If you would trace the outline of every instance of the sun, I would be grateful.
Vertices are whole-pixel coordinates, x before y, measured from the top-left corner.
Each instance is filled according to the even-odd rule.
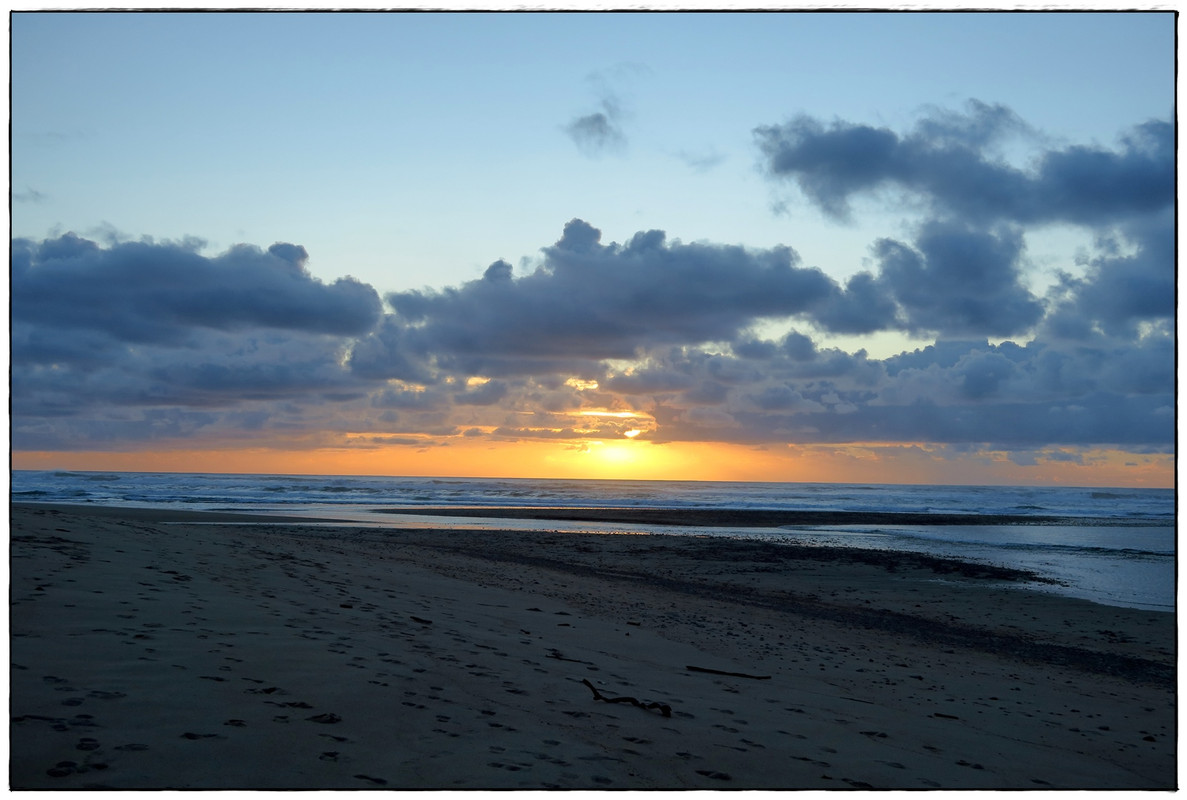
[[[631,438],[616,439],[597,439],[585,440],[579,445],[566,448],[567,455],[566,460],[570,467],[585,477],[604,479],[641,479],[657,477],[657,470],[662,471],[663,455],[647,442],[641,442]]]
[[[607,443],[591,443],[600,446],[591,448],[592,452],[602,461],[610,465],[622,465],[633,464],[641,460],[641,447],[628,443],[611,442]]]

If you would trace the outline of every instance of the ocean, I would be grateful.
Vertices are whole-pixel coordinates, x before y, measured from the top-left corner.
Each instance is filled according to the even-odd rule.
[[[1031,587],[1109,605],[1173,612],[1175,607],[1175,492],[1168,489],[884,485],[729,482],[512,479],[38,471],[11,472],[11,500],[22,501],[320,516],[371,527],[475,528],[606,533],[691,534],[765,539],[769,541],[916,552],[1030,570],[1059,583]],[[431,506],[695,508],[925,512],[969,515],[970,524],[937,526],[897,525],[791,526],[776,528],[696,528],[632,524],[417,516],[415,508]],[[1035,517],[1032,524],[979,525],[976,518],[990,513]],[[1060,525],[1040,521],[1042,517],[1060,517]]]

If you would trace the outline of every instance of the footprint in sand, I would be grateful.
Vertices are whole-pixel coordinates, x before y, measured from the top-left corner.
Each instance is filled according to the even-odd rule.
[[[379,785],[386,785],[387,783],[386,779],[372,777],[362,774],[357,774],[352,777]]]
[[[697,774],[716,780],[728,781],[732,780],[732,776],[727,773],[711,770],[697,770]]]
[[[52,777],[65,777],[70,775],[77,771],[78,763],[71,761],[61,761],[46,771],[46,774]]]

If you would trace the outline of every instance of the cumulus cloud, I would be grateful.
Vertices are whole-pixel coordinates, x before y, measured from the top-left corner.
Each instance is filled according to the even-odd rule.
[[[996,157],[990,145],[1025,127],[1008,108],[972,101],[965,113],[935,112],[904,134],[866,124],[836,121],[829,124],[802,114],[783,124],[757,127],[755,134],[769,176],[794,181],[807,198],[829,215],[839,219],[849,219],[852,197],[894,188],[921,197],[937,214],[954,215],[983,225],[1002,222],[1099,224],[1168,208],[1174,201],[1174,128],[1169,121],[1150,120],[1127,131],[1114,150],[1082,144],[1042,151],[1028,170],[1015,167]]]
[[[1082,278],[1066,277],[1055,293],[1055,307],[1046,329],[1050,335],[1082,340],[1101,334],[1133,338],[1139,334],[1141,324],[1171,323],[1175,308],[1175,232],[1172,212],[1168,210],[1151,217],[1131,222],[1100,237],[1096,253],[1083,256],[1080,261],[1087,269]]]
[[[216,257],[201,256],[192,243],[127,242],[104,248],[96,242],[69,234],[39,242],[19,238],[12,243],[13,321],[34,323],[52,320],[55,328],[97,331],[122,342],[179,343],[196,328],[233,331],[256,327],[340,335],[360,334],[374,326],[382,312],[378,296],[370,286],[345,277],[327,286],[308,274],[303,247],[278,243],[267,250],[241,244]]]
[[[197,241],[158,244],[148,240],[104,247],[94,241],[68,234],[43,241],[15,240],[12,249],[12,369],[14,446],[80,445],[119,434],[132,440],[197,433],[214,425],[258,427],[260,415],[282,418],[284,409],[262,410],[265,404],[295,399],[311,403],[362,399],[369,387],[341,365],[350,339],[378,323],[382,305],[373,288],[348,278],[326,285],[311,277],[305,267],[308,255],[301,246],[279,243],[266,250],[242,244],[214,258],[199,254]]]
[[[1173,431],[1158,411],[1174,401],[1173,340],[1154,336],[1139,343],[1116,341],[1109,348],[1059,347],[1034,341],[1026,345],[951,340],[880,361],[834,348],[805,347],[803,334],[793,333],[780,342],[744,341],[741,354],[708,356],[695,348],[673,349],[652,358],[631,376],[633,386],[652,390],[647,395],[633,394],[633,401],[653,415],[659,426],[646,437],[661,441],[717,440],[744,444],[876,441],[919,441],[943,443],[996,442],[1031,448],[1053,444],[1173,447]],[[715,374],[732,374],[734,383],[715,382]]]
[[[895,240],[881,239],[874,245],[874,254],[880,266],[879,280],[865,288],[872,294],[877,286],[884,288],[887,297],[894,297],[903,309],[907,329],[913,332],[926,331],[949,335],[981,334],[1003,336],[1024,333],[1037,323],[1044,311],[1042,303],[1020,284],[1021,271],[1018,265],[1024,245],[1017,229],[1003,229],[993,232],[974,230],[960,223],[932,221],[924,225],[913,248]]]
[[[507,394],[508,388],[506,383],[499,381],[489,381],[476,387],[467,389],[454,395],[454,402],[460,405],[490,406],[499,403]]]
[[[534,272],[513,280],[503,266],[495,265],[479,280],[438,292],[407,291],[389,294],[386,298],[410,341],[408,349],[461,359],[479,372],[489,364],[517,365],[539,372],[539,361],[629,359],[653,347],[733,338],[757,319],[807,313],[819,302],[839,292],[835,283],[818,269],[800,267],[798,255],[788,247],[752,251],[738,246],[669,242],[662,231],[639,232],[624,244],[602,244],[600,230],[577,218],[568,223],[560,240],[543,250],[544,260]]]

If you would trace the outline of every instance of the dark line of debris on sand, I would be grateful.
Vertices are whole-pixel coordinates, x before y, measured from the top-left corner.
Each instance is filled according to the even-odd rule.
[[[958,647],[1160,685],[1175,685],[1175,667],[1147,659],[1037,641],[1022,636],[935,620],[887,609],[867,608],[829,602],[812,595],[788,591],[769,592],[748,587],[744,590],[724,583],[684,580],[626,569],[601,567],[537,555],[502,552],[476,544],[472,546],[443,540],[440,544],[416,543],[419,548],[443,551],[487,561],[510,562],[611,581],[640,584],[710,600],[737,604],[908,636],[930,644]],[[902,555],[919,558],[918,566],[960,571],[962,565],[970,570],[966,577],[1002,580],[1035,580],[1033,573],[913,554],[889,553],[842,548],[793,547],[796,559],[805,555],[880,564],[884,557],[902,563]],[[764,543],[745,543],[765,549],[781,547]],[[710,552],[716,543],[705,543]]]
[[[494,507],[402,507],[372,509],[379,514],[531,519],[702,527],[764,527],[855,525],[978,525],[1093,524],[1098,520],[1015,514],[933,513],[821,510],[780,510],[705,508],[687,509],[639,508]]]

